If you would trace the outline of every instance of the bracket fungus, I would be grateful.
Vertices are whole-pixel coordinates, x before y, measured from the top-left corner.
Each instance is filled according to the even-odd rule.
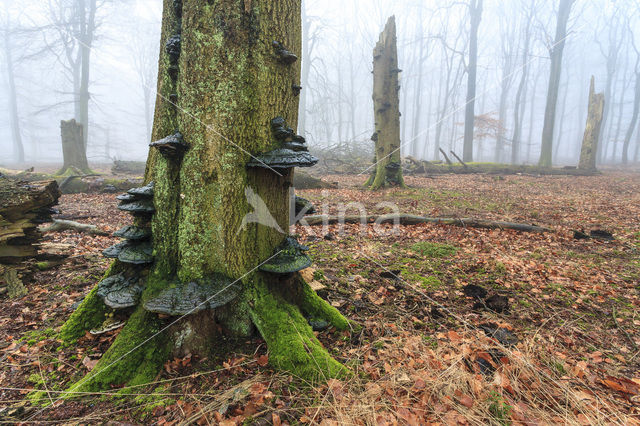
[[[288,236],[276,249],[276,254],[266,262],[259,267],[259,270],[275,274],[286,275],[296,272],[311,266],[311,260],[304,252],[308,250],[308,247],[301,245],[294,237]]]
[[[122,249],[118,256],[118,260],[125,263],[139,265],[152,263],[154,259],[152,245],[148,242],[136,243],[127,241],[127,244]]]
[[[116,258],[120,261],[126,263],[138,265],[153,263],[153,248],[149,242],[134,242],[126,240],[103,250],[103,256],[109,258]]]
[[[139,198],[135,196],[127,193],[126,193],[116,196],[116,199],[120,201],[127,202],[133,201],[138,199]]]
[[[257,156],[247,164],[250,167],[258,167],[272,169],[287,169],[297,167],[312,167],[320,160],[306,151],[297,152],[286,148],[278,148],[268,152]]]
[[[223,275],[217,274],[199,282],[192,281],[187,283],[177,283],[163,290],[156,296],[146,301],[143,306],[147,311],[162,314],[175,316],[178,315],[187,315],[196,313],[206,309],[213,309],[225,305],[236,298],[242,287],[232,279]]]
[[[174,134],[166,137],[160,140],[150,143],[149,146],[153,147],[158,149],[162,155],[168,158],[177,158],[182,156],[188,147],[188,145],[184,142],[182,134],[179,131]]]
[[[272,45],[274,48],[279,61],[285,64],[290,65],[296,62],[298,58],[295,54],[286,49],[283,44],[277,41],[273,41]]]
[[[298,96],[300,93],[302,89],[302,86],[293,84],[292,87],[292,89],[294,96]]]
[[[181,48],[181,34],[176,34],[168,39],[165,45],[165,50],[169,58],[170,65],[176,65],[179,59]]]
[[[138,304],[143,288],[138,277],[130,277],[128,278],[121,274],[117,274],[109,277],[103,280],[99,283],[97,292],[98,296],[102,297],[105,304],[113,309],[122,309],[136,306]]]
[[[151,237],[151,229],[148,227],[141,227],[134,225],[128,225],[114,232],[114,236],[127,239],[133,241],[145,240]]]
[[[125,202],[118,205],[118,209],[129,212],[135,214],[151,214],[155,212],[155,209],[152,200],[136,200],[138,201]]]
[[[152,198],[154,194],[154,182],[152,181],[146,185],[128,190],[127,192],[128,194],[141,197]]]
[[[107,258],[118,258],[119,255],[126,244],[128,244],[128,241],[123,241],[119,243],[109,247],[102,252],[103,256]]]
[[[287,141],[293,140],[295,134],[292,128],[288,127],[286,121],[281,117],[275,117],[270,123],[272,132],[275,139],[282,142]]]

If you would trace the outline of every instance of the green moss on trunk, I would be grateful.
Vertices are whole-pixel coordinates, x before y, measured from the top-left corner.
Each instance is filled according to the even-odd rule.
[[[140,306],[132,315],[113,343],[94,368],[83,378],[71,387],[63,397],[76,397],[78,392],[87,392],[108,389],[113,385],[127,384],[133,386],[151,382],[159,373],[168,356],[171,345],[167,334],[160,332],[163,324],[157,315],[147,312]]]

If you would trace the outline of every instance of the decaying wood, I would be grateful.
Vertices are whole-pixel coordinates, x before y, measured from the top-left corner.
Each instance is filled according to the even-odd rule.
[[[64,220],[54,219],[52,224],[40,228],[40,232],[57,232],[67,230],[74,230],[74,231],[86,233],[94,235],[100,235],[105,236],[110,234],[106,231],[99,229],[96,225],[84,224],[68,220]]]
[[[49,220],[52,211],[50,207],[56,204],[61,193],[55,180],[36,182],[25,182],[0,177],[0,269],[2,269],[2,279],[6,283],[9,297],[19,297],[26,293],[24,286],[18,275],[18,271],[13,267],[2,265],[8,263],[19,266],[21,261],[25,258],[36,256],[41,235],[37,225]]]
[[[401,71],[398,67],[397,42],[395,17],[391,16],[388,20],[373,51],[373,96],[375,131],[372,139],[375,143],[375,173],[365,185],[370,186],[373,190],[386,186],[404,186],[401,164],[400,151],[399,75]]]
[[[357,215],[339,216],[315,215],[305,216],[301,222],[302,224],[315,225],[345,223],[395,223],[403,225],[413,225],[425,223],[466,227],[492,229],[510,229],[523,232],[550,232],[551,229],[531,224],[516,223],[503,221],[493,221],[480,219],[464,218],[446,218],[428,217],[406,214],[388,214],[379,216],[371,215],[361,216]]]
[[[594,77],[592,75],[590,85],[588,107],[588,114],[582,144],[578,169],[587,170],[596,170],[596,160],[598,148],[598,140],[600,132],[601,123],[603,118],[604,104],[605,101],[603,93],[595,93]]]

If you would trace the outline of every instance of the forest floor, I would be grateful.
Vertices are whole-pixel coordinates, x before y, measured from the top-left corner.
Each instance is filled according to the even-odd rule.
[[[433,178],[407,177],[408,188],[370,192],[361,188],[365,176],[326,176],[325,180],[339,182],[339,189],[298,191],[322,212],[337,214],[341,203],[362,202],[368,214],[389,213],[392,208],[379,202],[394,202],[402,213],[444,217],[466,217],[538,224],[552,229],[547,233],[530,233],[427,224],[400,227],[367,225],[297,226],[293,230],[308,247],[315,266],[306,272],[320,289],[318,293],[363,328],[352,335],[328,329],[317,334],[330,353],[357,372],[351,379],[314,384],[271,370],[265,345],[258,337],[225,359],[176,359],[169,361],[153,385],[131,389],[127,397],[113,398],[116,389],[70,401],[57,401],[58,394],[93,367],[119,330],[96,336],[88,334],[73,347],[61,348],[55,333],[77,303],[95,284],[109,264],[99,253],[119,239],[66,232],[46,233],[46,239],[73,245],[73,255],[63,265],[36,273],[24,299],[0,301],[0,423],[11,417],[30,422],[90,423],[112,421],[163,425],[184,424],[427,424],[640,424],[640,174],[610,173],[595,177],[446,175]],[[62,196],[59,207],[65,217],[113,231],[128,223],[129,217],[116,209],[115,194],[80,194]],[[609,230],[615,240],[574,239],[572,231]],[[34,406],[27,396],[32,389],[45,389],[50,406]]]

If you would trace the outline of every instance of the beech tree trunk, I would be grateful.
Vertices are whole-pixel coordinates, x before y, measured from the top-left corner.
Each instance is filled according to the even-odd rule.
[[[404,186],[401,167],[399,93],[399,75],[395,17],[391,16],[388,20],[373,51],[373,95],[375,130],[373,138],[375,145],[375,174],[365,184],[373,189],[390,186]]]
[[[464,133],[463,148],[463,161],[468,162],[473,162],[473,144],[474,132],[475,110],[476,84],[477,64],[478,46],[477,48],[478,30],[481,20],[483,5],[483,0],[470,0],[469,7],[470,24],[469,41],[469,53],[467,75],[467,91],[465,109]]]
[[[557,101],[562,67],[562,59],[565,42],[567,35],[566,28],[572,6],[575,0],[560,0],[558,9],[556,31],[554,43],[550,50],[551,62],[551,67],[546,101],[539,166],[544,167],[552,167],[553,140]]]
[[[64,163],[58,174],[61,175],[67,173],[70,169],[73,174],[78,172],[85,173],[90,173],[86,156],[83,134],[83,126],[74,119],[66,121],[61,121],[61,135]]]
[[[582,143],[581,153],[578,168],[586,170],[596,170],[596,163],[600,130],[603,117],[604,105],[605,100],[603,93],[595,93],[594,77],[592,75],[590,85],[588,107],[588,113],[586,125]]]
[[[289,222],[289,192],[293,170],[248,166],[256,157],[279,146],[270,129],[270,120],[281,115],[293,129],[297,125],[298,97],[292,93],[292,84],[299,82],[299,62],[284,62],[272,44],[275,40],[295,55],[300,55],[300,0],[182,0],[164,0],[162,43],[159,65],[158,95],[152,138],[157,141],[179,130],[183,137],[184,156],[150,150],[144,181],[154,182],[151,227],[154,261],[138,275],[144,284],[139,301],[117,338],[92,371],[72,387],[71,391],[102,389],[114,384],[134,384],[151,382],[169,357],[190,354],[205,357],[221,347],[222,336],[245,339],[257,332],[267,341],[270,364],[308,379],[336,377],[348,374],[348,370],[332,358],[315,337],[306,319],[322,319],[342,331],[350,327],[348,322],[337,310],[318,297],[297,272],[279,276],[257,269],[280,253],[276,248],[286,239]],[[232,288],[238,294],[226,305],[166,318],[155,313],[148,307],[158,296],[195,283],[219,294]],[[64,326],[60,338],[71,343],[90,329],[99,325],[108,309],[94,288]],[[105,276],[113,277],[127,266],[118,259]],[[273,219],[268,226],[251,222],[263,212]],[[234,282],[222,288],[212,287],[219,276]],[[254,208],[258,197],[265,209]]]
[[[11,133],[12,137],[15,160],[19,163],[23,163],[25,159],[24,148],[22,140],[18,110],[16,85],[15,82],[15,74],[11,47],[10,30],[5,28],[4,34],[5,69],[7,73],[8,87],[9,91],[8,98],[8,106],[10,118]]]

